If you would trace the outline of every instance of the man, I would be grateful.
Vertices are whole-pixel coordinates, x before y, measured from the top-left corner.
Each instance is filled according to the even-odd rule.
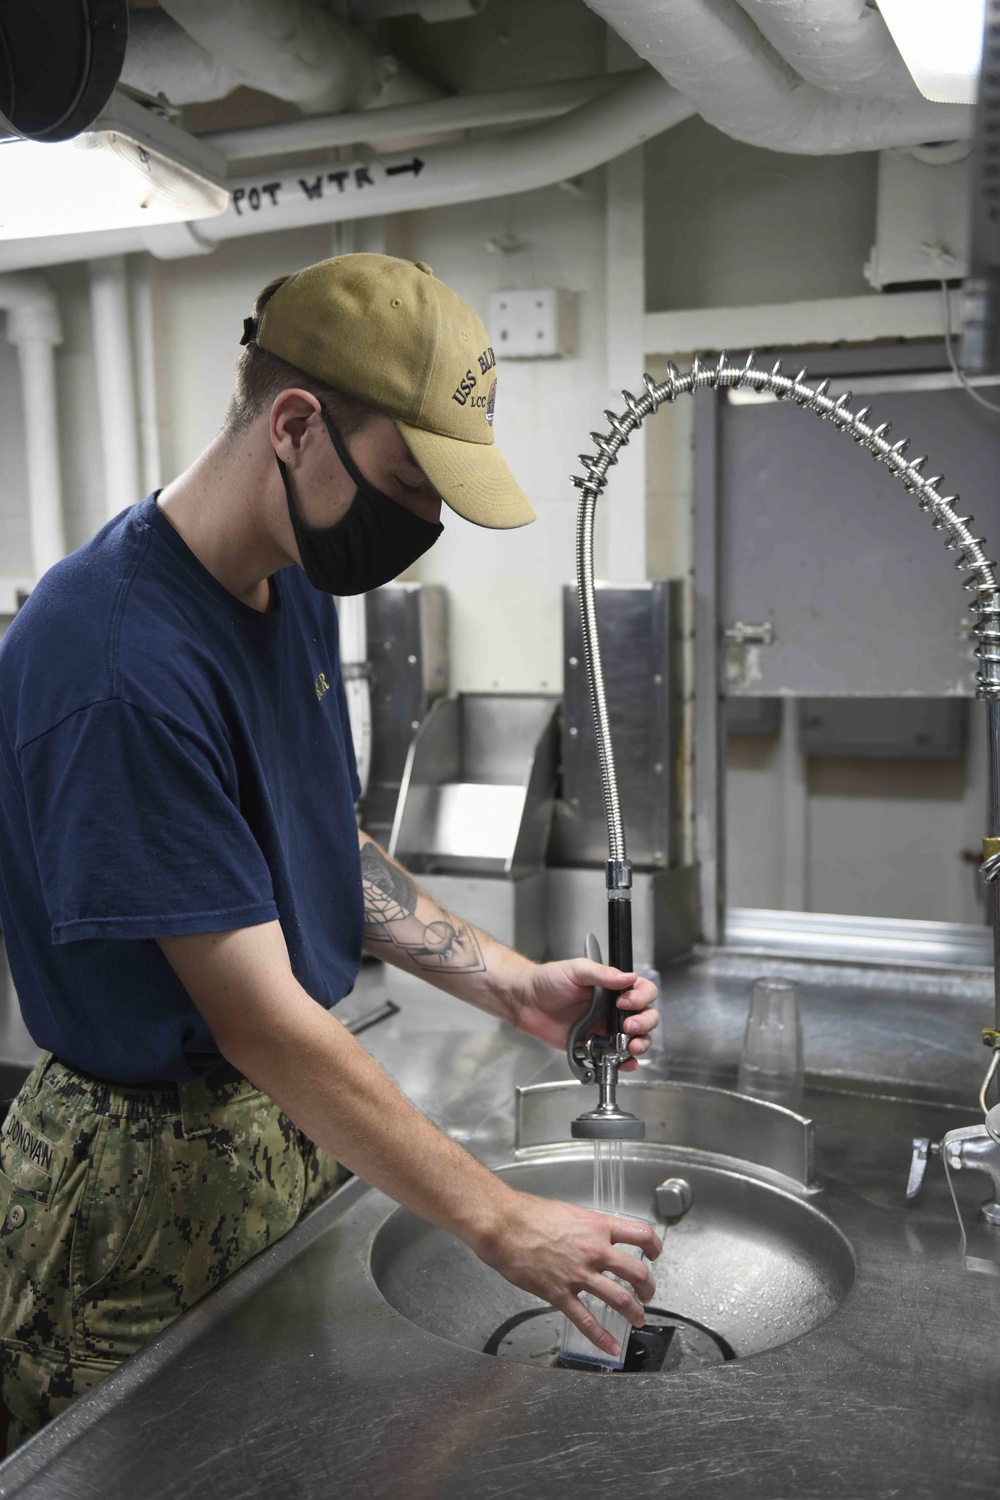
[[[589,1289],[640,1325],[653,1280],[613,1239],[660,1251],[652,1230],[512,1190],[420,1115],[330,1011],[355,980],[364,943],[370,952],[558,1047],[600,983],[621,990],[637,1055],[656,1023],[651,983],[581,959],[537,966],[445,911],[355,825],[357,781],[338,660],[335,594],[360,593],[392,579],[437,540],[442,502],[481,527],[507,528],[534,518],[492,442],[495,365],[484,329],[470,309],[423,265],[361,254],[321,263],[265,287],[246,326],[234,397],[222,433],[178,480],[117,518],[40,581],[0,648],[0,916],[25,1023],[45,1054],[11,1108],[0,1137],[0,1340],[13,1443],[19,1442],[293,1224],[337,1185],[340,1163],[461,1239],[505,1278],[559,1307],[605,1351],[616,1348],[578,1298]]]

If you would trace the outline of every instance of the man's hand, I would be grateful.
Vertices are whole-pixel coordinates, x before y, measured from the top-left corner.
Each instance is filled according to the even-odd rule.
[[[641,1327],[646,1319],[640,1302],[649,1302],[655,1293],[655,1281],[643,1262],[616,1247],[624,1243],[640,1246],[649,1260],[658,1257],[662,1244],[652,1227],[561,1202],[516,1192],[501,1230],[485,1245],[472,1244],[480,1258],[515,1285],[542,1298],[562,1312],[593,1344],[614,1357],[620,1353],[619,1345],[580,1300],[580,1291],[590,1292],[627,1318],[632,1326]],[[609,1279],[605,1270],[632,1284],[637,1294]]]
[[[356,1173],[417,1214],[458,1237],[509,1280],[554,1304],[610,1354],[617,1351],[578,1299],[580,1290],[591,1291],[640,1325],[644,1315],[633,1295],[600,1273],[607,1269],[632,1283],[641,1296],[652,1296],[652,1280],[633,1258],[613,1248],[613,1238],[642,1245],[651,1256],[659,1253],[659,1239],[640,1225],[518,1192],[441,1132],[416,1110],[367,1052],[328,1011],[313,1001],[293,977],[281,925],[276,921],[240,930],[159,939],[159,946],[206,1021],[222,1054],[278,1104],[298,1127]],[[587,975],[614,973],[580,961]]]
[[[659,1023],[659,1016],[653,1008],[658,992],[651,981],[582,958],[535,965],[520,978],[513,1021],[518,1029],[556,1048],[565,1048],[571,1029],[591,1007],[593,987],[598,985],[620,992],[619,1007],[630,1014],[622,1027],[631,1040],[628,1047],[633,1059],[622,1065],[621,1072],[636,1070],[636,1061],[650,1046],[649,1036]]]
[[[412,876],[363,832],[359,831],[365,910],[365,945],[369,953],[419,976],[556,1048],[565,1049],[571,1028],[589,1010],[595,984],[621,992],[620,1008],[631,1013],[625,1027],[632,1059],[622,1065],[622,1072],[636,1069],[636,1059],[649,1049],[649,1035],[659,1023],[653,1007],[658,992],[650,981],[583,958],[537,965],[445,909],[417,885]]]

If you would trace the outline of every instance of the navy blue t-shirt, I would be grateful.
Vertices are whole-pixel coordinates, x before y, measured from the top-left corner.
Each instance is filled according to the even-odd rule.
[[[274,576],[275,610],[262,614],[239,601],[203,567],[150,497],[108,523],[88,544],[52,568],[40,581],[0,644],[0,922],[25,1023],[35,1043],[83,1070],[123,1082],[190,1079],[221,1061],[211,1033],[153,939],[164,936],[226,930],[280,919],[296,979],[327,1008],[350,992],[361,960],[363,913],[355,803],[359,789],[339,662],[336,605],[293,566]]]

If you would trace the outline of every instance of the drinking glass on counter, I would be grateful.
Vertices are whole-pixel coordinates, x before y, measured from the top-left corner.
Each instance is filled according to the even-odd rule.
[[[794,1108],[801,1105],[804,1083],[803,1050],[798,988],[793,981],[776,977],[762,977],[754,982],[739,1067],[737,1088],[739,1092]]]

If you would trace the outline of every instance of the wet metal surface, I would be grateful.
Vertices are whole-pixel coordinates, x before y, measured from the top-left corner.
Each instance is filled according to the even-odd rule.
[[[847,1240],[825,1215],[808,1203],[740,1171],[671,1158],[669,1151],[637,1145],[626,1151],[624,1212],[656,1221],[665,1249],[651,1268],[656,1280],[655,1305],[715,1330],[741,1357],[781,1345],[823,1323],[847,1295],[855,1278],[855,1260]],[[392,1212],[375,1235],[371,1252],[372,1275],[382,1296],[415,1324],[471,1350],[483,1350],[496,1327],[522,1310],[545,1305],[499,1278],[458,1241],[399,1208]],[[511,1185],[526,1192],[588,1204],[593,1180],[592,1152],[580,1145],[532,1153],[531,1159],[500,1170]],[[668,1228],[657,1215],[654,1197],[656,1185],[683,1165],[694,1194],[694,1207],[680,1223]]]
[[[645,1132],[639,1138],[651,1146],[670,1146],[735,1157],[778,1174],[794,1186],[807,1187],[812,1183],[814,1150],[812,1120],[776,1104],[703,1084],[656,1078],[646,1069],[618,1084],[618,1096],[622,1107],[641,1120]],[[518,1150],[571,1140],[580,1102],[579,1087],[575,1079],[518,1088],[515,1107],[516,1143]]]
[[[815,1078],[829,1061],[847,1086],[809,1088],[805,1108],[816,1121],[816,1176],[822,1192],[807,1199],[851,1244],[858,1265],[854,1283],[823,1322],[780,1346],[691,1372],[601,1376],[531,1367],[481,1354],[410,1320],[381,1295],[372,1274],[372,1246],[397,1209],[386,1198],[355,1181],[0,1468],[0,1495],[53,1500],[186,1500],[195,1492],[229,1500],[268,1495],[416,1500],[563,1496],[601,1500],[612,1494],[780,1500],[995,1496],[1000,1449],[1000,1277],[970,1274],[959,1264],[957,1228],[943,1175],[931,1166],[919,1206],[903,1206],[911,1139],[975,1121],[975,1112],[944,1101],[972,1098],[982,1070],[975,1032],[981,1007],[977,995],[904,998],[910,980],[846,992],[836,1042],[837,988],[819,975],[802,993],[808,1069]],[[434,1030],[435,996],[425,1012],[411,1006],[365,1036],[420,1103],[435,1085],[439,1118],[493,1165],[513,1164],[513,1087],[562,1076],[559,1058],[476,1017],[470,1031]],[[686,1066],[716,1075],[735,1063],[749,983],[703,963],[667,980],[668,1025]],[[955,1183],[970,1229],[970,1253],[1000,1262],[1000,1239],[973,1219],[985,1180],[963,1172]],[[868,1090],[839,1071],[857,1055],[850,1034],[858,1026],[871,1062],[878,1027],[886,1081]],[[733,1306],[763,1301],[764,1291],[735,1256],[715,1290],[726,1281]],[[579,1163],[568,1160],[565,1191],[582,1193]],[[907,1078],[940,1097],[901,1098]]]
[[[988,1057],[980,1043],[981,1027],[993,1025],[992,974],[981,970],[884,969],[854,964],[825,964],[731,953],[721,954],[664,975],[660,1056],[669,1060],[671,1075],[734,1085],[752,981],[763,974],[792,977],[799,985],[807,1079],[850,1086],[891,1084],[895,1092],[950,1101],[968,1101],[976,1097]]]

